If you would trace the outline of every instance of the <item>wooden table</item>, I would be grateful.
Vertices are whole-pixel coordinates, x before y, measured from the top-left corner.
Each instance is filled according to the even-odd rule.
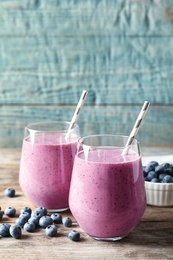
[[[141,259],[149,259],[173,259],[173,207],[167,208],[151,207],[148,206],[142,219],[137,228],[129,236],[118,242],[100,242],[93,239],[83,232],[74,219],[69,211],[62,213],[63,216],[70,216],[73,220],[73,228],[66,228],[59,224],[58,234],[57,237],[52,238],[48,237],[44,234],[44,229],[39,229],[33,233],[28,233],[22,230],[23,232],[22,238],[18,240],[11,237],[5,238],[0,238],[0,259],[6,260],[17,259],[89,259]],[[34,209],[24,196],[19,186],[18,177],[19,171],[20,149],[0,149],[0,205],[3,211],[8,206],[16,207],[17,213],[15,218],[9,218],[4,215],[2,222],[13,224],[20,210],[24,206],[29,206]],[[81,242],[73,242],[67,238],[68,233],[71,229],[75,229],[81,232]],[[16,196],[13,198],[8,198],[4,196],[4,190],[8,187],[14,187],[16,190]]]

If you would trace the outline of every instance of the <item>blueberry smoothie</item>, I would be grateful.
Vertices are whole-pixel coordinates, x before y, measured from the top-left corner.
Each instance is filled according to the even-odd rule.
[[[124,237],[135,228],[144,213],[146,202],[144,183],[142,168],[141,157],[133,151],[129,151],[128,155],[122,156],[122,149],[106,149],[102,148],[100,151],[94,150],[94,149],[87,154],[81,151],[76,155],[72,176],[69,200],[70,209],[75,218],[86,233],[95,238],[113,238]]]
[[[20,171],[19,180],[21,188],[27,198],[31,201],[34,206],[42,206],[53,211],[56,210],[63,210],[68,208],[68,200],[72,169],[73,165],[74,157],[76,153],[78,136],[74,135],[68,143],[65,138],[65,134],[55,133],[44,135],[44,142],[43,139],[43,135],[36,135],[33,143],[31,137],[27,137],[23,140],[23,144],[21,158]]]

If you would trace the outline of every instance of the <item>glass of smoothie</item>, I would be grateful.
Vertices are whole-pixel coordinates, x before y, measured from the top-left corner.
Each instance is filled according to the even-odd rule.
[[[102,240],[115,241],[121,239],[129,234],[136,227],[142,216],[145,210],[146,204],[146,198],[142,166],[140,152],[139,142],[135,139],[133,141],[126,154],[122,155],[128,138],[127,136],[117,135],[93,135],[80,138],[78,142],[78,150],[75,157],[70,188],[69,201],[70,210],[78,223],[85,232],[90,236],[98,240]]]
[[[49,212],[63,211],[69,208],[68,200],[71,177],[74,158],[77,150],[77,142],[79,138],[79,128],[77,124],[68,132],[70,122],[51,121],[49,122],[45,122],[31,123],[25,127],[25,131],[22,148],[21,157],[19,179],[20,186],[25,195],[33,205],[37,207],[40,206],[45,207]],[[68,139],[67,136],[67,131],[68,133]]]

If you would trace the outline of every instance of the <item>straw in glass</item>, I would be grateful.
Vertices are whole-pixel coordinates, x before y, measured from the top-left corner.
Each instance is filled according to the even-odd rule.
[[[136,135],[138,131],[142,121],[144,118],[149,107],[150,103],[147,101],[145,101],[142,108],[140,112],[133,128],[130,134],[126,144],[125,148],[122,153],[122,155],[123,155],[127,154],[130,147],[130,146],[135,138]]]
[[[71,121],[70,124],[69,128],[68,129],[66,136],[66,140],[67,140],[70,134],[70,130],[73,128],[79,117],[80,112],[83,106],[87,95],[87,91],[85,90],[84,89],[81,95],[80,99],[78,103],[75,111]]]

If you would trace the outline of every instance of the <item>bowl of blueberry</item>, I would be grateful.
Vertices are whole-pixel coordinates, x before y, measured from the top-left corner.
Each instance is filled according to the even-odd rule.
[[[147,204],[149,205],[167,207],[173,206],[173,164],[167,162],[160,164],[156,161],[151,161],[145,166],[143,166],[143,171],[145,182],[146,196]]]

